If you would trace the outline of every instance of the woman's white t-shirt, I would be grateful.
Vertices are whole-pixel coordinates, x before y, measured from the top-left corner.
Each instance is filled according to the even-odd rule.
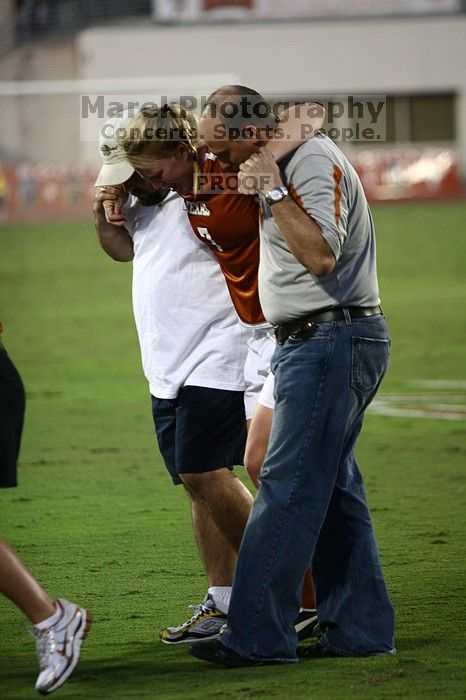
[[[158,206],[144,206],[131,195],[123,210],[127,220],[126,227],[133,240],[134,250],[132,294],[134,315],[140,344],[143,369],[149,384],[151,394],[159,398],[175,398],[181,386],[190,385],[231,390],[244,390],[245,384],[243,371],[251,329],[241,324],[231,301],[223,274],[213,254],[193,233],[181,198],[176,195],[170,195]]]

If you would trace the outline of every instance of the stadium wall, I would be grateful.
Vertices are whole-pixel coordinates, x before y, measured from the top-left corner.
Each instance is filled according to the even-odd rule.
[[[0,80],[17,82],[0,82],[6,92],[0,94],[0,162],[4,163],[3,190],[17,187],[17,177],[21,182],[30,217],[34,217],[27,182],[36,173],[50,172],[50,162],[59,164],[67,175],[54,186],[45,189],[50,214],[53,195],[65,186],[67,202],[76,200],[76,191],[87,193],[98,162],[97,142],[82,139],[79,95],[87,90],[93,93],[129,93],[128,86],[136,76],[139,85],[144,83],[146,95],[151,93],[162,94],[160,83],[183,75],[183,94],[189,94],[190,74],[198,87],[200,74],[231,75],[235,81],[253,86],[268,95],[423,94],[449,92],[455,95],[457,142],[445,143],[440,151],[430,149],[428,155],[411,147],[401,170],[395,152],[385,153],[379,148],[377,157],[360,150],[352,156],[362,174],[369,174],[366,186],[375,185],[373,198],[395,198],[402,193],[395,179],[406,176],[420,182],[420,174],[436,173],[421,193],[416,187],[404,190],[415,196],[452,195],[459,182],[459,172],[466,179],[466,14],[452,17],[342,19],[289,22],[212,24],[207,26],[158,26],[150,22],[88,29],[78,34],[73,42],[25,46],[1,62]],[[68,78],[66,94],[38,82]],[[30,89],[30,95],[8,95],[7,84]],[[70,169],[84,179],[79,189],[69,174]],[[17,164],[34,163],[33,168],[19,170]],[[80,80],[74,89],[72,79]],[[42,183],[34,191],[42,191]]]
[[[181,74],[192,73],[235,70],[246,83],[257,86],[264,92],[308,93],[325,92],[408,92],[466,88],[466,15],[452,17],[355,20],[322,20],[282,23],[238,24],[199,26],[149,26],[92,29],[82,32],[78,38],[81,77]]]
[[[80,76],[88,78],[107,76],[159,75],[191,72],[220,71],[234,70],[242,83],[255,87],[264,93],[296,95],[366,93],[372,94],[429,93],[450,91],[456,95],[456,117],[461,175],[466,179],[466,22],[466,15],[393,19],[341,19],[278,23],[212,25],[206,26],[141,26],[122,30],[117,27],[84,31],[78,38],[78,48],[81,59]]]

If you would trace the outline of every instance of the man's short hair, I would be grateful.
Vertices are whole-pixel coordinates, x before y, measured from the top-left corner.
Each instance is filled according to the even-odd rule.
[[[216,90],[208,97],[203,110],[202,116],[217,119],[222,126],[226,127],[227,132],[238,139],[244,137],[244,131],[248,126],[253,125],[264,131],[264,138],[268,138],[275,127],[277,121],[271,105],[259,92],[242,85],[226,85]]]

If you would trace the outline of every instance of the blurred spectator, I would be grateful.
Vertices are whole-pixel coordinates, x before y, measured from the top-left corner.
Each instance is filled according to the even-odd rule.
[[[16,0],[17,20],[16,22],[18,43],[22,43],[41,36],[48,27],[49,23],[49,17],[52,16],[50,4],[47,0]]]
[[[22,203],[29,206],[36,200],[37,194],[37,184],[33,174],[31,166],[25,164],[19,167],[17,171],[17,179],[19,192]]]
[[[7,219],[7,210],[8,190],[9,192],[7,177],[6,179],[6,174],[2,166],[0,164],[0,223]]]

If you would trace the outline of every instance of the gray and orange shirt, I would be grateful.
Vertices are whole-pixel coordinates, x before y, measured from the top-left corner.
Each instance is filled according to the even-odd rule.
[[[378,287],[376,265],[375,231],[369,207],[360,181],[355,171],[339,148],[324,134],[319,133],[296,150],[284,169],[285,180],[291,196],[318,224],[336,259],[336,264],[330,275],[317,277],[301,264],[289,250],[268,206],[264,202],[262,209],[259,284],[260,300],[266,319],[275,325],[304,317],[319,310],[337,306],[374,306],[380,303]]]

